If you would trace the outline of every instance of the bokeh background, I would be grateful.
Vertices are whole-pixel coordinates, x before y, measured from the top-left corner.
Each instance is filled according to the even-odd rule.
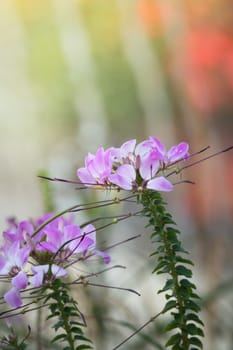
[[[86,151],[94,151],[100,146],[117,146],[129,138],[146,139],[150,134],[161,138],[168,147],[183,140],[190,143],[191,152],[196,152],[207,145],[212,146],[203,156],[233,145],[233,0],[109,0],[1,0],[0,5],[0,176],[0,228],[4,230],[5,218],[14,215],[21,219],[38,216],[43,212],[43,199],[37,174],[43,168],[52,176],[74,178],[77,167],[82,166]],[[233,183],[233,153],[228,152],[192,168],[184,173],[184,178],[195,181],[195,185],[180,185],[166,198],[183,234],[184,244],[190,250],[196,266],[194,277],[204,299],[204,315],[207,335],[205,349],[218,350],[233,350],[233,277],[232,273]],[[150,275],[145,265],[150,250],[147,240],[144,236],[130,246],[118,248],[113,254],[113,261],[127,266],[128,270],[115,275],[113,281],[119,280],[119,285],[139,289],[142,295],[140,300],[108,292],[109,302],[102,300],[104,294],[100,291],[95,305],[87,298],[87,311],[97,309],[103,303],[104,315],[97,310],[98,318],[91,326],[96,339],[96,349],[108,349],[128,335],[133,328],[142,324],[160,309],[160,300],[155,295],[160,281]],[[83,199],[83,194],[63,185],[53,185],[55,207],[58,209]],[[110,241],[131,233],[141,233],[138,223],[125,228],[115,229]],[[157,349],[156,344],[143,345],[138,335],[123,349]],[[161,325],[153,324],[143,332],[148,335],[161,333]],[[129,322],[130,326],[112,322],[114,317],[119,320]],[[112,318],[107,327],[104,318]],[[35,341],[34,348],[40,350]]]

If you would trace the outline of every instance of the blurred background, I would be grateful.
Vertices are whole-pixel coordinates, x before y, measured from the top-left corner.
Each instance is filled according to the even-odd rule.
[[[181,141],[187,141],[193,153],[206,146],[211,146],[204,156],[232,145],[233,123],[233,0],[110,0],[1,0],[0,5],[0,183],[0,228],[4,229],[6,217],[14,215],[21,219],[39,216],[43,211],[43,200],[37,175],[41,169],[46,169],[50,176],[75,179],[76,168],[83,165],[85,154],[89,151],[94,152],[99,147],[118,146],[127,139],[136,138],[139,142],[151,135],[159,137],[168,147]],[[167,199],[171,210],[183,234],[184,244],[191,252],[196,268],[194,277],[204,300],[204,315],[207,336],[205,350],[233,350],[233,277],[232,273],[233,183],[233,153],[229,152],[193,167],[182,176],[186,179],[193,180],[197,184],[177,186]],[[122,246],[113,252],[113,262],[127,265],[127,270],[114,275],[113,283],[119,280],[118,284],[139,290],[142,296],[123,299],[122,294],[108,291],[109,299],[103,301],[101,291],[95,305],[90,306],[87,298],[87,312],[96,311],[98,322],[93,322],[92,329],[96,339],[96,349],[110,349],[161,309],[156,294],[157,287],[161,282],[148,272],[150,246],[146,234],[131,245]],[[59,209],[87,198],[69,186],[53,184],[55,207]],[[135,222],[130,226],[118,229],[114,228],[114,234],[104,238],[110,242],[143,232],[143,225]],[[139,335],[121,349],[157,349],[159,345],[148,343],[144,346]],[[148,336],[160,334],[162,325],[154,323],[143,332]],[[105,323],[104,316],[128,322],[128,324]],[[101,300],[106,313],[102,316],[98,309]],[[35,349],[41,349],[35,344]]]

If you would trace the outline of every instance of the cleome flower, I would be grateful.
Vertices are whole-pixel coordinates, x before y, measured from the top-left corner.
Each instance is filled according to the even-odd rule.
[[[67,267],[82,260],[86,260],[95,255],[99,255],[106,263],[110,263],[110,255],[96,249],[96,228],[91,224],[87,225],[81,229],[78,225],[74,224],[72,216],[68,218],[60,217],[53,219],[53,213],[47,213],[33,223],[28,221],[24,221],[17,223],[16,220],[9,222],[9,226],[3,233],[4,242],[0,249],[0,275],[11,281],[12,286],[3,296],[5,301],[12,307],[22,307],[23,301],[20,294],[22,290],[26,290],[28,286],[37,288],[41,287],[46,283],[57,278],[64,278],[68,277],[68,271]],[[34,232],[41,226],[41,229],[35,235]]]
[[[14,307],[21,306],[22,302],[20,295],[20,289],[24,289],[28,286],[28,281],[27,276],[24,270],[26,264],[27,264],[30,253],[30,248],[28,247],[20,248],[19,242],[15,241],[9,248],[6,245],[1,247],[0,262],[0,275],[4,276],[4,275],[9,277],[13,280],[11,281],[12,287],[8,292],[4,294],[4,298],[7,303]]]
[[[188,151],[189,147],[186,142],[182,142],[177,145],[173,146],[167,151],[165,146],[157,137],[151,136],[137,145],[135,139],[129,140],[124,143],[118,148],[112,147],[104,151],[103,148],[98,149],[95,156],[88,154],[85,160],[85,168],[81,168],[77,170],[77,175],[82,183],[86,186],[94,186],[100,184],[104,186],[114,186],[120,189],[136,191],[148,189],[167,192],[173,190],[173,185],[164,175],[165,170],[180,161],[187,160],[189,155]]]
[[[111,173],[112,169],[112,160],[111,151],[110,149],[106,151],[101,147],[97,151],[95,155],[88,153],[88,154],[85,159],[85,167],[78,169],[77,174],[81,181],[87,185],[88,186],[90,186],[96,184],[107,184],[108,182],[108,178]]]

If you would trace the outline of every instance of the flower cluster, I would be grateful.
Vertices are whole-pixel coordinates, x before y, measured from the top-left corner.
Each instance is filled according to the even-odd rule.
[[[114,186],[120,189],[137,191],[147,189],[162,191],[171,191],[173,187],[172,183],[165,178],[164,173],[165,170],[181,160],[187,160],[189,147],[187,143],[182,142],[177,145],[173,146],[167,151],[163,143],[154,136],[150,136],[149,139],[137,144],[135,139],[126,141],[122,146],[118,148],[112,147],[106,150],[101,147],[97,151],[95,155],[88,153],[85,159],[85,167],[77,169],[77,175],[82,183],[88,186]]]
[[[100,255],[107,264],[111,259],[106,253],[96,250],[96,231],[94,226],[90,223],[81,229],[78,225],[74,224],[72,217],[68,218],[60,217],[53,219],[53,214],[49,213],[44,215],[34,223],[27,221],[23,221],[18,223],[14,220],[9,220],[9,225],[7,229],[3,234],[3,243],[0,247],[0,274],[2,278],[6,278],[11,280],[12,288],[3,295],[5,300],[11,307],[20,307],[23,303],[20,292],[29,286],[34,287],[40,287],[45,283],[53,280],[57,278],[68,277],[67,267],[81,260],[85,260],[94,255]]]

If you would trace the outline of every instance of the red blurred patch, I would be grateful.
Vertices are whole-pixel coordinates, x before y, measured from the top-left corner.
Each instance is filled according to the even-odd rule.
[[[188,33],[185,37],[183,44],[182,61],[185,74],[185,81],[184,81],[191,103],[202,111],[207,112],[211,112],[222,105],[227,104],[227,105],[232,104],[233,90],[233,37],[223,32],[205,28],[203,29],[195,30]]]

